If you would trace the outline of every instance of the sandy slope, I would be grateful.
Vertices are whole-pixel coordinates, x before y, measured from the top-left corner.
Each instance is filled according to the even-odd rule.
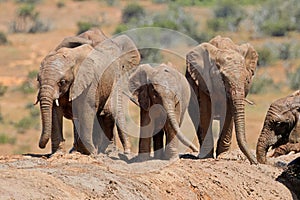
[[[276,177],[281,174],[283,168],[272,165],[261,165],[255,166],[242,159],[228,160],[220,160],[210,159],[202,160],[180,159],[171,162],[156,160],[149,161],[141,163],[128,163],[126,156],[118,155],[112,156],[100,155],[94,158],[77,154],[66,154],[52,157],[48,159],[42,157],[16,156],[0,157],[0,189],[1,199],[121,199],[264,199],[283,199],[285,200],[292,199],[292,194],[285,186],[275,180]],[[296,154],[282,157],[271,162],[278,163],[288,162],[299,155]],[[235,157],[237,153],[235,152],[231,154]]]

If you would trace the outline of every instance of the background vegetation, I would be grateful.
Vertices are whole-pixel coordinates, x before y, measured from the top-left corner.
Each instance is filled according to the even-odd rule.
[[[54,2],[49,0],[0,0],[0,139],[0,152],[19,153],[31,151],[38,152],[37,143],[40,132],[39,106],[33,106],[37,93],[36,76],[41,60],[65,37],[81,33],[92,27],[97,27],[102,29],[106,35],[111,36],[134,28],[149,27],[159,27],[175,30],[192,38],[199,43],[209,41],[213,36],[220,35],[229,37],[236,43],[250,42],[259,53],[259,64],[248,99],[256,101],[256,107],[250,107],[247,114],[249,124],[246,128],[256,133],[261,127],[261,123],[257,118],[262,120],[269,103],[276,99],[300,88],[300,1],[294,0],[281,1],[277,0],[156,0],[141,1],[99,0],[58,0]],[[144,62],[156,63],[171,61],[179,66],[180,70],[184,73],[184,61],[170,56],[160,50],[148,48],[140,50]],[[71,125],[66,124],[65,133],[66,137],[72,137]],[[143,40],[145,47],[158,38],[150,38]],[[171,43],[165,35],[163,42]],[[72,143],[72,139],[68,139],[67,142]],[[257,139],[254,134],[253,142]]]

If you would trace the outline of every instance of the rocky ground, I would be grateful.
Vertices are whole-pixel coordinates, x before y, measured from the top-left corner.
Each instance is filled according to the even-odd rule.
[[[0,193],[1,199],[206,199],[260,199],[264,200],[271,199],[297,199],[286,186],[276,180],[277,177],[281,175],[287,163],[300,156],[297,154],[285,156],[274,159],[270,159],[269,165],[250,165],[248,161],[241,156],[239,151],[233,151],[231,157],[237,159],[226,160],[222,159],[218,160],[214,159],[196,160],[192,159],[179,159],[172,161],[152,160],[139,163],[131,163],[127,156],[120,154],[108,155],[99,155],[95,157],[85,156],[78,154],[68,154],[56,155],[49,158],[38,155],[26,155],[4,156],[0,157]]]

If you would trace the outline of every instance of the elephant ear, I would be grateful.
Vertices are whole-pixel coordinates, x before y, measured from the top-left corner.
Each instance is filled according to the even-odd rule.
[[[122,35],[113,39],[114,42],[118,44],[121,50],[121,56],[120,56],[122,68],[125,72],[129,72],[131,70],[136,68],[139,64],[141,59],[140,54],[136,46],[132,40],[127,36],[126,35]]]
[[[82,45],[86,44],[90,44],[91,46],[92,42],[92,41],[88,39],[82,37],[76,36],[72,36],[70,37],[66,37],[55,49],[56,52],[58,50],[65,47],[66,48],[75,48]]]
[[[101,77],[106,69],[113,65],[119,65],[118,58],[119,52],[119,48],[110,40],[108,39],[97,45],[99,47],[98,51],[89,45],[85,45],[72,49],[74,60],[76,60],[76,64],[73,68],[73,72],[75,77],[72,85],[70,89],[70,100],[74,100],[76,98],[87,88],[91,85],[93,81],[95,82],[99,82]]]
[[[296,115],[296,123],[289,136],[289,142],[292,143],[300,143],[300,112],[298,111]]]
[[[148,110],[150,106],[150,102],[148,90],[148,76],[151,71],[153,71],[153,69],[150,65],[146,64],[145,64],[138,66],[138,67],[131,75],[129,79],[129,90],[133,95],[136,98],[138,98],[139,103],[142,108],[146,110]]]
[[[250,77],[254,76],[255,71],[256,69],[258,58],[258,54],[254,48],[253,47],[253,46],[247,43],[242,45],[241,44],[240,49],[239,47],[240,52],[245,59],[245,63],[246,69],[249,73],[252,76]]]
[[[193,49],[186,55],[187,71],[191,76],[194,81],[199,81],[201,82],[197,84],[201,87],[205,87],[206,84],[206,88],[201,88],[204,92],[205,90],[207,94],[212,91],[212,71],[218,70],[218,68],[216,64],[216,58],[218,50],[216,47],[208,43],[202,43]]]
[[[92,44],[90,44],[94,47],[98,45],[100,43],[107,39],[107,38],[103,32],[99,29],[95,28],[93,28],[89,30],[84,32],[77,36],[83,38],[84,38],[92,42]]]

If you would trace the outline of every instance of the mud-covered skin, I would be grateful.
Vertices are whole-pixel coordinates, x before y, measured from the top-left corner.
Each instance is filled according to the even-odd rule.
[[[129,90],[138,100],[140,107],[140,129],[139,152],[139,156],[142,160],[146,160],[150,158],[151,146],[151,141],[153,138],[154,152],[155,158],[172,159],[178,157],[177,146],[177,139],[194,151],[198,151],[197,150],[193,143],[186,138],[180,130],[180,126],[182,122],[185,111],[186,111],[190,95],[189,85],[184,76],[171,65],[162,64],[156,67],[152,67],[147,64],[139,66],[137,70],[130,76],[129,83]],[[164,146],[163,137],[165,133],[166,137],[166,141]]]
[[[292,151],[299,152],[299,148],[300,130],[299,132],[300,124],[299,116],[300,100],[300,91],[298,90],[292,94],[274,101],[270,106],[267,112],[264,122],[262,130],[259,136],[256,149],[256,153],[258,162],[262,163],[266,163],[267,161],[266,155],[270,147],[274,149],[275,147],[275,152],[273,156],[278,156],[286,154]]]
[[[192,120],[197,131],[198,139],[202,150],[205,150],[208,154],[203,157],[211,157],[214,150],[213,142],[205,142],[214,140],[210,138],[204,142],[204,138],[209,137],[213,137],[208,132],[212,122],[212,118],[220,117],[220,135],[218,141],[216,152],[217,156],[228,151],[231,144],[232,133],[233,125],[235,125],[236,135],[237,141],[240,149],[247,157],[251,164],[258,163],[247,146],[245,128],[245,99],[249,91],[256,67],[258,59],[258,54],[251,44],[247,44],[237,45],[229,38],[218,36],[206,43],[203,43],[189,51],[186,57],[186,62],[187,66],[186,73],[186,77],[197,97],[197,100],[191,101],[189,108],[190,115],[193,116],[194,107],[200,107],[200,121],[193,119]],[[199,158],[202,153],[200,151]]]

